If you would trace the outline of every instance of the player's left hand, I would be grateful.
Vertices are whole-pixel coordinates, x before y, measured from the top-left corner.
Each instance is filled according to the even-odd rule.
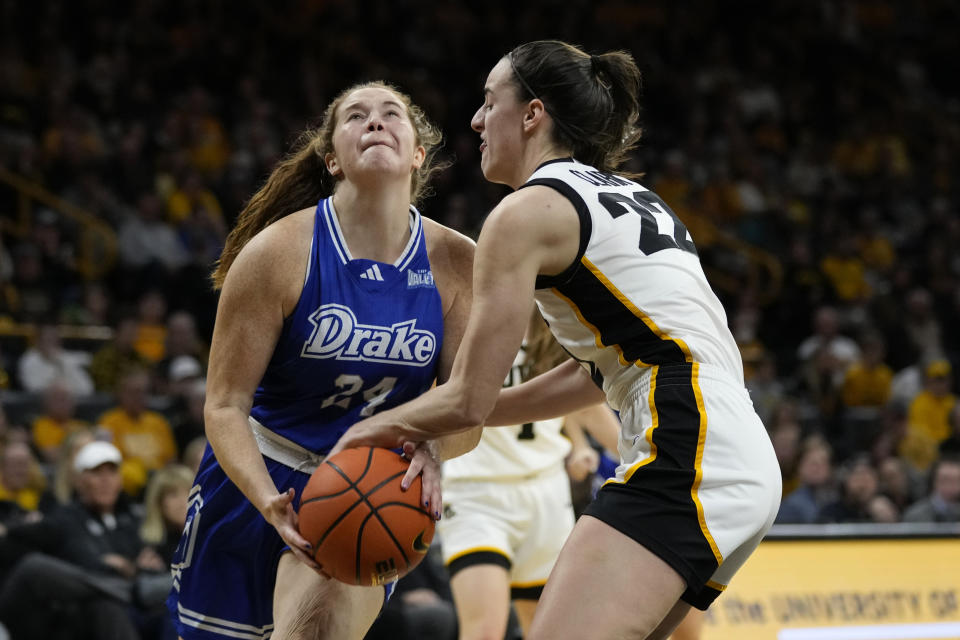
[[[439,456],[435,450],[435,446],[431,441],[416,443],[408,441],[403,446],[404,456],[410,460],[410,467],[401,482],[401,488],[407,490],[418,474],[422,476],[421,482],[422,488],[422,506],[432,515],[435,520],[439,520],[442,513],[441,475],[442,463]]]
[[[566,461],[566,467],[568,474],[574,481],[579,482],[584,480],[589,475],[597,471],[599,463],[599,454],[591,447],[580,447],[571,452]]]

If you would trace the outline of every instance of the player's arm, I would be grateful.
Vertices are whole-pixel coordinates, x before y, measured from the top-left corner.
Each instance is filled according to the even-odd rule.
[[[219,300],[210,351],[204,414],[207,437],[220,465],[228,476],[305,563],[315,565],[315,561],[302,551],[309,544],[298,534],[295,514],[292,507],[292,490],[280,495],[268,472],[249,425],[248,420],[255,390],[265,371],[281,332],[285,315],[292,307],[288,300],[299,295],[294,282],[303,283],[306,266],[306,247],[302,253],[288,250],[291,244],[297,244],[294,220],[284,219],[255,236],[240,252],[228,271]]]
[[[585,480],[588,475],[596,471],[599,463],[599,456],[587,438],[580,423],[575,420],[566,419],[563,426],[563,430],[571,444],[571,450],[566,459],[565,464],[567,472],[571,479],[577,482]]]
[[[469,317],[472,300],[472,277],[476,245],[471,239],[454,231],[437,225],[436,250],[431,250],[430,257],[438,287],[444,300],[444,338],[437,371],[437,384],[443,384],[449,380],[457,352],[462,341]],[[478,425],[461,433],[451,434],[437,439],[432,446],[439,460],[450,459],[472,450],[479,442],[483,427]],[[434,236],[432,232],[427,240]]]
[[[568,415],[565,422],[565,426],[576,424],[579,429],[588,433],[610,454],[617,455],[620,438],[620,423],[612,409],[604,401]]]
[[[485,426],[508,426],[566,416],[606,400],[605,394],[593,381],[587,372],[577,361],[570,359],[554,368],[519,385],[503,389],[500,393],[493,411],[487,417]]]
[[[478,242],[474,268],[472,307],[463,340],[454,362],[450,379],[416,399],[357,424],[348,431],[334,449],[372,444],[394,447],[408,441],[418,442],[465,430],[484,421],[495,405],[505,377],[520,346],[532,310],[535,281],[539,273],[553,274],[563,271],[576,257],[579,245],[579,220],[573,206],[562,196],[548,187],[529,187],[507,196],[492,212],[485,223]]]

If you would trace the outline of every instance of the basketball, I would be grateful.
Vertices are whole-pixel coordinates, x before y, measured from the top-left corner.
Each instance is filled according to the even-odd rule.
[[[312,475],[304,489],[299,508],[299,527],[301,535],[312,545],[315,559],[329,576],[348,584],[374,586],[387,584],[407,574],[423,559],[433,538],[434,521],[421,503],[421,477],[417,476],[407,491],[401,491],[401,483],[410,463],[392,450],[372,447],[362,447],[344,450],[325,460]]]

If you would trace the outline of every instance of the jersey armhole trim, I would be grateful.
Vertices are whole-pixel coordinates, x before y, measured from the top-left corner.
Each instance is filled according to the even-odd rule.
[[[538,178],[525,183],[521,188],[538,185],[552,188],[568,199],[574,207],[580,220],[580,233],[578,253],[570,265],[560,273],[551,276],[545,275],[537,275],[535,289],[547,289],[561,285],[569,281],[580,267],[581,260],[585,253],[592,231],[592,220],[587,206],[580,194],[570,185],[558,178]]]
[[[284,317],[284,322],[283,327],[285,331],[292,320],[296,315],[300,307],[306,292],[307,285],[310,281],[311,270],[315,264],[319,264],[318,256],[315,255],[319,248],[317,242],[317,235],[318,225],[322,225],[322,207],[325,200],[321,199],[316,208],[314,218],[314,226],[307,256],[307,261],[304,278],[299,296],[296,303],[288,315]]]

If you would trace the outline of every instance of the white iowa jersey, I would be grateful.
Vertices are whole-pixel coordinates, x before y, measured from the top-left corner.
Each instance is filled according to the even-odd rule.
[[[524,186],[547,185],[567,197],[578,211],[581,228],[580,249],[576,260],[560,275],[537,278],[536,302],[559,343],[585,366],[605,392],[612,407],[618,410],[625,395],[654,366],[688,362],[715,365],[730,375],[732,381],[743,384],[742,362],[722,305],[707,282],[693,242],[685,226],[656,194],[634,181],[567,159],[542,164]]]
[[[561,433],[564,419],[554,419],[514,426],[484,428],[480,441],[474,449],[463,455],[444,462],[443,469],[444,480],[507,480],[523,478],[562,465],[571,448],[569,440]],[[524,378],[524,352],[521,348],[504,383],[504,387],[518,385]]]

